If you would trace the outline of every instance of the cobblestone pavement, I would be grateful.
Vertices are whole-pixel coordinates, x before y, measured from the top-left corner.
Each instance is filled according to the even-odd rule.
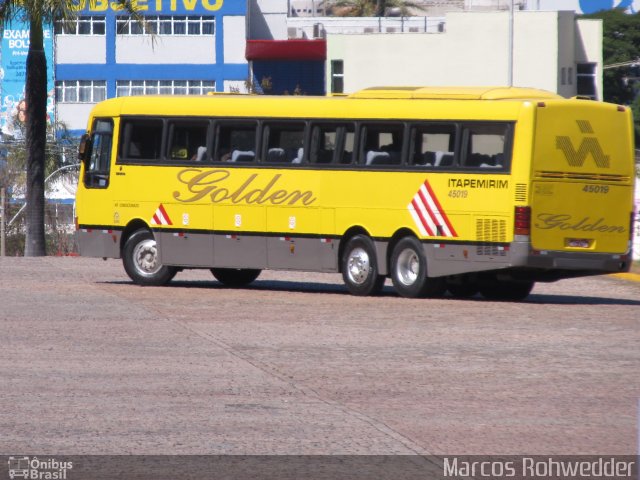
[[[114,454],[636,454],[640,382],[640,283],[612,277],[577,279],[537,285],[527,302],[513,303],[452,299],[410,300],[397,297],[389,286],[379,298],[359,298],[348,295],[338,275],[265,271],[250,289],[225,289],[206,271],[182,271],[168,288],[137,287],[129,282],[119,261],[48,257],[35,259],[11,258],[0,259],[0,453]]]

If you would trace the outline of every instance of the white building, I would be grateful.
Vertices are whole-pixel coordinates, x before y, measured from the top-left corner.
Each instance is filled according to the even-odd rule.
[[[508,11],[488,12],[452,12],[446,15],[446,27],[442,33],[431,33],[392,35],[385,33],[353,34],[327,34],[326,90],[333,93],[348,93],[372,86],[422,85],[427,86],[481,86],[508,85],[512,75],[513,85],[540,88],[568,97],[583,95],[602,100],[602,23],[598,20],[578,19],[573,11],[515,11],[513,17],[513,53],[510,49],[510,16]]]

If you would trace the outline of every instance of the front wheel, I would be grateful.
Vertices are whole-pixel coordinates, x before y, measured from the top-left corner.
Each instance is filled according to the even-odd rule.
[[[356,235],[347,242],[341,260],[341,267],[343,279],[347,288],[351,294],[360,296],[377,295],[382,289],[386,278],[379,273],[374,242],[368,236],[362,235]]]
[[[177,268],[162,265],[159,260],[159,256],[156,241],[151,231],[144,229],[140,229],[133,233],[126,241],[122,254],[124,268],[129,277],[138,285],[153,286],[165,285],[174,277],[177,272]]]
[[[391,258],[391,276],[394,287],[400,296],[411,298],[419,298],[436,296],[443,293],[445,285],[443,279],[439,278],[431,278],[427,276],[427,262],[423,247],[420,241],[414,237],[405,237],[398,242],[393,250]]]
[[[244,269],[222,268],[212,268],[211,271],[216,280],[229,287],[243,287],[253,282],[260,275],[261,271],[260,269]]]

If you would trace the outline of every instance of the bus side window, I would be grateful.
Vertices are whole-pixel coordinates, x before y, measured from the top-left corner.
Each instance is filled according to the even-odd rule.
[[[462,166],[484,171],[499,170],[503,170],[507,168],[507,162],[510,158],[511,138],[512,127],[510,123],[494,123],[464,125],[463,138]]]
[[[310,163],[315,164],[350,164],[353,159],[353,155],[355,135],[355,128],[353,124],[325,124],[320,123],[312,125],[311,131],[310,154]]]
[[[329,164],[333,162],[336,149],[337,137],[337,127],[330,125],[313,125],[311,131],[310,162],[314,164]]]
[[[350,164],[354,162],[355,140],[355,126],[352,124],[348,124],[341,128],[340,135],[340,147],[338,151],[338,164]]]
[[[263,136],[263,158],[265,163],[282,163],[295,165],[301,163],[304,156],[304,148],[305,124],[301,122],[292,122],[282,123],[278,122],[273,124],[268,123],[264,125]]]
[[[439,168],[450,167],[454,164],[456,137],[456,128],[455,124],[427,124],[413,126],[411,134],[411,142],[409,156],[409,165],[426,167]]]
[[[402,149],[403,143],[404,125],[398,122],[391,124],[368,124],[363,126],[361,132],[361,148],[362,162],[367,166],[390,165],[400,165],[402,158]]]
[[[170,161],[194,161],[201,162],[206,160],[207,156],[207,139],[208,121],[187,122],[183,121],[170,121],[168,130],[169,134],[167,156]]]
[[[125,119],[122,128],[123,138],[120,156],[124,163],[130,162],[134,163],[139,162],[151,162],[160,160],[161,149],[163,134],[163,120],[135,119]]]
[[[214,158],[215,161],[224,162],[235,162],[242,163],[255,161],[257,124],[254,122],[233,123],[219,122],[216,129],[216,144]]]

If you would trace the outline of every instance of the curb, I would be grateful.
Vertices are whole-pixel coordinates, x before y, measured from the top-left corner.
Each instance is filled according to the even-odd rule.
[[[640,282],[640,274],[627,272],[629,273],[622,273],[612,274],[609,276],[629,281]]]

